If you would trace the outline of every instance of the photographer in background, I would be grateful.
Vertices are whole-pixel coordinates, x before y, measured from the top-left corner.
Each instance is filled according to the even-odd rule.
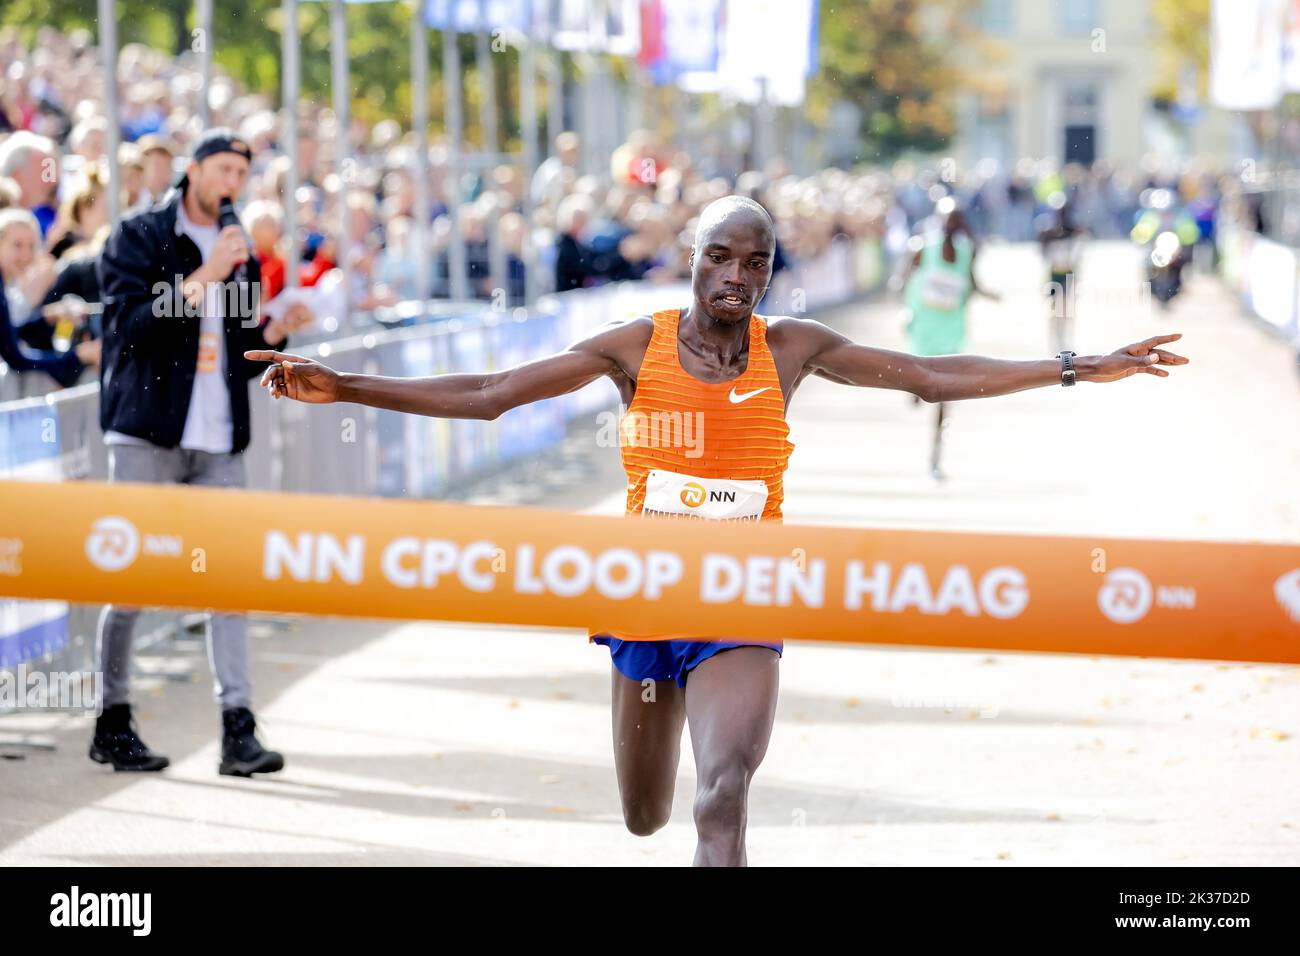
[[[279,320],[262,321],[259,268],[244,232],[226,202],[240,196],[250,171],[251,148],[230,129],[216,128],[199,138],[179,184],[154,206],[128,216],[113,230],[100,259],[100,278],[104,300],[100,419],[109,451],[109,480],[242,487],[246,483],[243,453],[250,440],[248,381],[265,368],[242,357],[249,348],[282,347],[288,333],[313,319],[305,306],[295,305]],[[240,776],[283,769],[282,755],[264,749],[256,737],[249,680],[246,620],[240,615],[212,614],[207,625],[208,653],[222,714],[222,774]],[[98,633],[104,682],[104,707],[90,749],[90,758],[119,770],[158,771],[169,765],[167,757],[151,752],[134,730],[128,698],[134,628],[140,610],[110,605],[101,614]]]

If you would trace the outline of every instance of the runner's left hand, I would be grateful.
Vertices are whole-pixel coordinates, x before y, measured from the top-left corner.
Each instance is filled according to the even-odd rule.
[[[1190,359],[1157,347],[1181,339],[1181,332],[1167,335],[1155,336],[1120,349],[1108,355],[1075,359],[1078,381],[1101,382],[1112,382],[1141,372],[1167,378],[1168,372],[1161,366],[1186,365]]]

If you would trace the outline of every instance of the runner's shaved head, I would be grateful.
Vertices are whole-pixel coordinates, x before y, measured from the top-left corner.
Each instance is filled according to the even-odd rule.
[[[709,236],[719,225],[745,222],[760,226],[767,235],[769,247],[774,245],[774,220],[764,207],[757,202],[744,196],[732,195],[716,200],[705,207],[698,218],[695,240],[696,248],[702,248],[708,241]]]

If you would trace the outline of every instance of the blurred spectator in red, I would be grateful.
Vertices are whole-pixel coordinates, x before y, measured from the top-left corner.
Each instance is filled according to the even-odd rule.
[[[246,206],[240,218],[252,241],[253,253],[260,266],[262,289],[262,302],[269,301],[279,294],[286,284],[286,264],[279,252],[283,219],[280,207],[270,200],[255,200]]]
[[[615,149],[611,156],[611,178],[614,183],[637,187],[648,187],[653,189],[665,166],[655,154],[653,136],[647,130],[635,130],[630,133],[626,142]]]
[[[314,286],[326,272],[336,267],[336,241],[331,235],[325,235],[318,244],[313,257],[309,262],[301,266],[299,276],[299,284],[305,287]]]

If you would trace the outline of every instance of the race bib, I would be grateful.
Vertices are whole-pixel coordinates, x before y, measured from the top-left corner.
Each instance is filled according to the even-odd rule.
[[[759,480],[739,480],[703,478],[655,469],[648,472],[642,515],[681,517],[709,520],[754,521],[761,519],[769,492],[766,482]]]
[[[925,307],[941,311],[952,311],[961,305],[965,291],[966,281],[964,277],[946,271],[930,270],[925,276],[921,291],[921,301]]]

